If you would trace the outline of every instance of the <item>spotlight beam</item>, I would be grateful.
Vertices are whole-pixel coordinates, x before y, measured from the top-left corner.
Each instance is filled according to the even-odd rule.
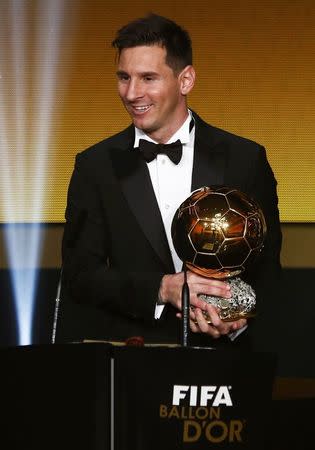
[[[26,135],[25,91],[25,53],[26,31],[25,27],[26,17],[24,0],[11,0],[10,4],[11,26],[11,40],[15,90],[15,121],[16,127],[15,131],[16,141],[16,154],[15,161],[17,169],[16,186],[19,193],[19,199],[23,209],[21,213],[24,217],[25,209],[25,197],[24,193],[25,175],[25,157]]]
[[[4,228],[6,247],[14,296],[17,322],[19,331],[18,342],[21,346],[32,343],[32,330],[39,258],[43,239],[41,221],[43,206],[51,134],[52,116],[55,99],[56,81],[61,35],[61,25],[64,19],[65,0],[53,0],[39,1],[36,19],[37,26],[35,59],[37,91],[39,96],[35,99],[36,109],[31,143],[34,150],[33,164],[31,168],[25,159],[25,150],[28,143],[26,137],[26,83],[25,76],[26,50],[25,45],[27,29],[26,8],[29,4],[26,0],[11,0],[9,8],[8,19],[4,22],[10,30],[11,61],[5,47],[6,37],[0,41],[0,151],[2,164],[0,186],[3,206],[7,224]],[[14,92],[15,97],[9,99],[9,103],[14,105],[14,120],[9,122],[9,116],[3,92]],[[31,171],[32,187],[32,199],[26,205],[25,182],[27,171]],[[9,72],[9,62],[13,65],[14,91],[4,75]],[[14,223],[17,219],[23,220],[27,216],[32,224]],[[8,128],[8,123],[14,123],[14,127]],[[17,205],[22,205],[19,211]]]
[[[65,3],[63,0],[55,0],[47,2],[39,2],[38,18],[36,62],[37,72],[37,81],[39,96],[37,99],[37,112],[36,116],[37,132],[35,139],[36,163],[35,168],[34,189],[37,194],[34,198],[33,209],[33,218],[35,221],[39,213],[41,214],[44,197],[44,191],[43,187],[45,182],[49,155],[49,146],[51,135],[52,116],[53,112],[57,77],[56,79],[58,65],[61,34],[61,26],[63,19],[63,10]]]

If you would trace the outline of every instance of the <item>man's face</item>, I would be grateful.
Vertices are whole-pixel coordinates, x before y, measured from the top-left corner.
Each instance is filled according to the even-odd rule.
[[[141,46],[123,49],[120,55],[117,74],[118,78],[118,91],[124,105],[131,117],[135,126],[143,131],[153,139],[159,142],[166,142],[177,130],[182,124],[187,116],[187,110],[185,96],[186,92],[184,87],[183,74],[184,71],[177,75],[173,71],[165,62],[166,52],[165,48],[155,45],[150,46]]]

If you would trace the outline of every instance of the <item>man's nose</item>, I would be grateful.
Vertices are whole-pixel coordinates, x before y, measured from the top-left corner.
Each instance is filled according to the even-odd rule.
[[[129,101],[133,101],[137,99],[137,98],[141,98],[143,95],[143,89],[141,85],[141,82],[138,80],[131,79],[129,83],[128,88],[126,94],[126,99]]]

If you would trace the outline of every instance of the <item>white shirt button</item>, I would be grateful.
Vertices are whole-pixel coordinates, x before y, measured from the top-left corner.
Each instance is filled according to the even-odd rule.
[[[165,209],[167,209],[168,210],[170,206],[169,204],[165,204]]]

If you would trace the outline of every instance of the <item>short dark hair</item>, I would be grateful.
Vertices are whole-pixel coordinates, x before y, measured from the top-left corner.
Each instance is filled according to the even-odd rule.
[[[173,21],[162,16],[151,13],[145,17],[134,20],[118,30],[116,36],[111,45],[118,50],[118,58],[123,49],[145,45],[145,46],[158,45],[166,49],[166,63],[172,68],[175,73],[179,72],[185,67],[192,64],[192,48],[191,39],[188,32],[182,28]]]

